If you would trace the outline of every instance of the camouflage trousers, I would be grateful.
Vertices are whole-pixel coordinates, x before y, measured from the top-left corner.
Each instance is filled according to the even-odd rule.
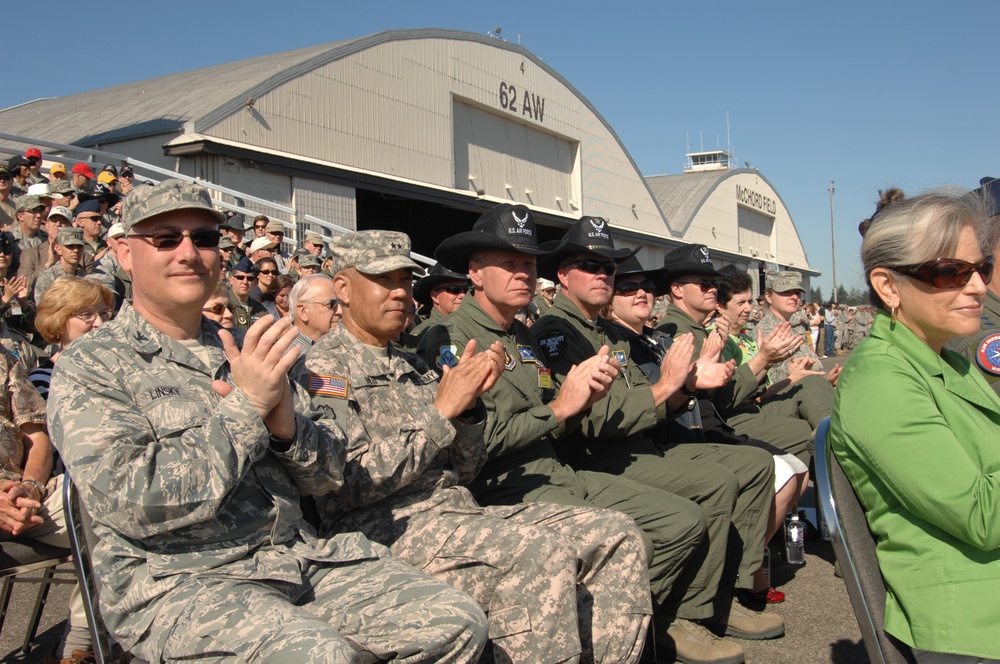
[[[581,470],[597,470],[616,474],[692,501],[700,507],[707,523],[707,534],[678,579],[663,609],[664,613],[692,620],[706,619],[718,614],[727,615],[732,587],[752,588],[752,575],[762,563],[765,530],[773,496],[774,465],[772,455],[764,450],[743,445],[725,445],[706,443],[674,444],[660,450],[642,436],[633,436],[604,447],[604,454],[584,456],[577,461]]]
[[[147,637],[132,653],[148,661],[305,663],[434,662],[476,662],[486,643],[487,619],[473,599],[386,554],[382,558],[348,563],[312,563],[306,560],[301,584],[206,575],[193,576],[167,595]]]
[[[768,443],[794,455],[808,466],[813,454],[815,430],[821,420],[831,414],[834,390],[830,382],[823,376],[807,376],[767,399],[756,408],[728,416],[727,421],[737,432]]]
[[[632,518],[612,511],[540,503],[505,506],[479,507],[463,487],[438,489],[435,501],[410,506],[404,515],[359,509],[357,527],[374,541],[390,546],[392,553],[422,571],[465,592],[478,600],[489,616],[489,631],[495,661],[539,664],[570,661],[633,662],[640,656],[651,611],[646,557],[642,538]],[[441,504],[441,491],[455,494],[449,505]]]

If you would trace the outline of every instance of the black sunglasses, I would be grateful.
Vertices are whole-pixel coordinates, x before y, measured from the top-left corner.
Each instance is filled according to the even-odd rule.
[[[232,274],[229,278],[239,281],[243,281],[254,278],[252,275],[241,274]]]
[[[582,271],[586,273],[595,275],[602,272],[608,276],[614,275],[617,269],[617,263],[613,261],[604,262],[587,259],[575,261],[566,264],[565,267],[575,266]]]
[[[635,295],[640,289],[647,293],[653,293],[655,290],[655,283],[651,280],[648,279],[637,282],[630,282],[619,285],[615,288],[615,292],[617,295],[628,296]]]
[[[185,237],[189,237],[196,248],[214,248],[218,246],[222,236],[218,230],[200,230],[189,233],[182,233],[178,231],[166,230],[159,230],[152,233],[133,233],[128,235],[129,238],[141,238],[147,240],[156,248],[160,250],[169,250],[179,247]]]
[[[935,288],[942,289],[964,287],[970,280],[974,272],[978,272],[986,285],[991,282],[994,266],[994,258],[990,257],[977,264],[951,258],[940,258],[917,265],[900,266],[889,268],[894,271],[914,278]]]
[[[444,291],[448,293],[453,295],[457,295],[462,294],[468,292],[467,287],[463,286],[456,285],[447,286],[434,289],[440,291]]]
[[[275,275],[279,274],[279,271],[275,270],[271,270],[269,269],[267,270],[262,269],[258,271],[258,274],[269,275]]]

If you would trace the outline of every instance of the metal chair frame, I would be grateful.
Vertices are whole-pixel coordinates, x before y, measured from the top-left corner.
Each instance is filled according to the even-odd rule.
[[[860,628],[869,660],[874,664],[913,664],[915,660],[910,647],[884,631],[884,611],[886,591],[876,556],[876,541],[868,526],[864,510],[837,459],[826,442],[831,418],[825,418],[817,429],[815,443],[816,484],[819,506],[825,520],[854,612]]]

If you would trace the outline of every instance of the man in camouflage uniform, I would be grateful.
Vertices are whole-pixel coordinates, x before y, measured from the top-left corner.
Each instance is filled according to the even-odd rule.
[[[297,333],[286,321],[262,320],[247,333],[240,348],[230,334],[202,317],[201,309],[219,281],[218,226],[223,220],[203,188],[169,179],[157,186],[138,185],[126,201],[122,217],[127,238],[119,249],[119,260],[133,275],[133,305],[125,304],[118,317],[62,353],[49,396],[50,431],[71,475],[78,478],[82,504],[91,515],[99,542],[92,552],[95,575],[101,588],[101,611],[112,634],[128,650],[149,662],[203,659],[252,662],[475,661],[485,642],[485,617],[472,599],[404,565],[358,533],[344,532],[320,539],[299,510],[300,492],[315,494],[336,490],[343,480],[344,450],[320,435],[310,418],[295,413],[287,372],[297,353],[283,354]]]
[[[796,271],[767,271],[765,275],[765,298],[767,309],[757,328],[765,338],[782,322],[788,322],[792,316],[796,312],[805,292],[802,286],[802,274]],[[799,373],[810,371],[817,374],[824,373],[824,367],[816,352],[805,342],[790,358],[768,368],[768,379],[772,385],[789,378],[790,373],[794,368]],[[825,374],[830,383],[835,386],[841,367],[836,366]]]
[[[58,228],[56,242],[51,249],[58,255],[59,259],[53,266],[42,271],[35,280],[33,291],[33,298],[36,304],[40,301],[45,292],[55,280],[67,276],[85,277],[87,273],[82,263],[82,259],[85,249],[85,242],[82,229],[71,227]]]
[[[337,493],[317,499],[322,522],[328,530],[358,529],[406,562],[472,595],[486,608],[497,662],[635,661],[640,654],[649,607],[643,543],[631,519],[612,511],[546,504],[480,507],[461,483],[473,480],[486,458],[483,434],[485,411],[477,397],[494,384],[502,369],[502,344],[485,345],[481,354],[466,346],[462,360],[440,377],[419,358],[391,343],[405,323],[408,304],[412,299],[412,270],[420,268],[409,256],[409,238],[400,232],[366,231],[339,235],[331,243],[336,294],[344,309],[343,322],[315,343],[296,379],[309,392],[313,407],[346,431],[348,442],[345,481]]]
[[[704,519],[698,506],[683,498],[611,474],[587,471],[576,471],[561,462],[554,451],[554,440],[584,411],[603,396],[614,372],[608,372],[607,352],[585,361],[564,380],[558,395],[540,349],[525,325],[514,318],[534,289],[536,257],[544,254],[538,248],[535,221],[527,207],[501,204],[482,215],[471,231],[449,238],[439,246],[434,256],[455,271],[469,271],[475,290],[441,326],[430,328],[420,342],[420,353],[428,363],[451,367],[469,340],[475,340],[479,348],[501,342],[507,362],[498,383],[482,397],[487,410],[486,441],[489,458],[470,488],[481,503],[497,505],[541,501],[566,505],[593,506],[615,509],[632,517],[643,532],[650,555],[649,573],[654,605],[660,616],[673,616],[687,586],[682,577],[704,537]],[[595,368],[608,378],[596,385],[591,382]]]
[[[629,340],[598,315],[613,297],[613,277],[618,261],[635,254],[637,250],[616,249],[605,219],[586,216],[568,230],[561,241],[541,245],[554,251],[540,262],[540,273],[557,278],[562,288],[549,312],[531,328],[559,384],[568,376],[572,366],[586,360],[606,344],[623,369],[604,400],[595,403],[583,417],[579,428],[560,437],[555,449],[573,468],[609,472],[691,499],[703,509],[709,526],[706,550],[676,615],[684,619],[668,629],[664,645],[677,647],[689,640],[698,640],[714,661],[743,657],[740,647],[728,641],[711,642],[699,623],[710,625],[722,633],[750,638],[771,638],[784,634],[784,625],[779,616],[753,613],[732,600],[733,587],[751,589],[753,574],[762,563],[764,533],[773,495],[773,458],[763,450],[742,445],[680,444],[659,435],[662,424],[693,408],[694,399],[683,392],[723,385],[733,373],[729,365],[706,361],[693,373],[688,360],[680,359],[681,368],[662,370],[660,380],[652,384],[629,357]],[[686,347],[689,361],[692,348],[690,338],[675,338],[670,359]]]

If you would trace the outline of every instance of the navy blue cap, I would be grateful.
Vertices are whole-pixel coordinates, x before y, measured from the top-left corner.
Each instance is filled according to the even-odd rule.
[[[256,274],[257,269],[253,262],[248,258],[244,256],[231,270],[232,273],[239,272],[250,274]]]
[[[99,201],[96,199],[90,199],[79,202],[74,212],[74,217],[75,217],[84,212],[101,213]]]

